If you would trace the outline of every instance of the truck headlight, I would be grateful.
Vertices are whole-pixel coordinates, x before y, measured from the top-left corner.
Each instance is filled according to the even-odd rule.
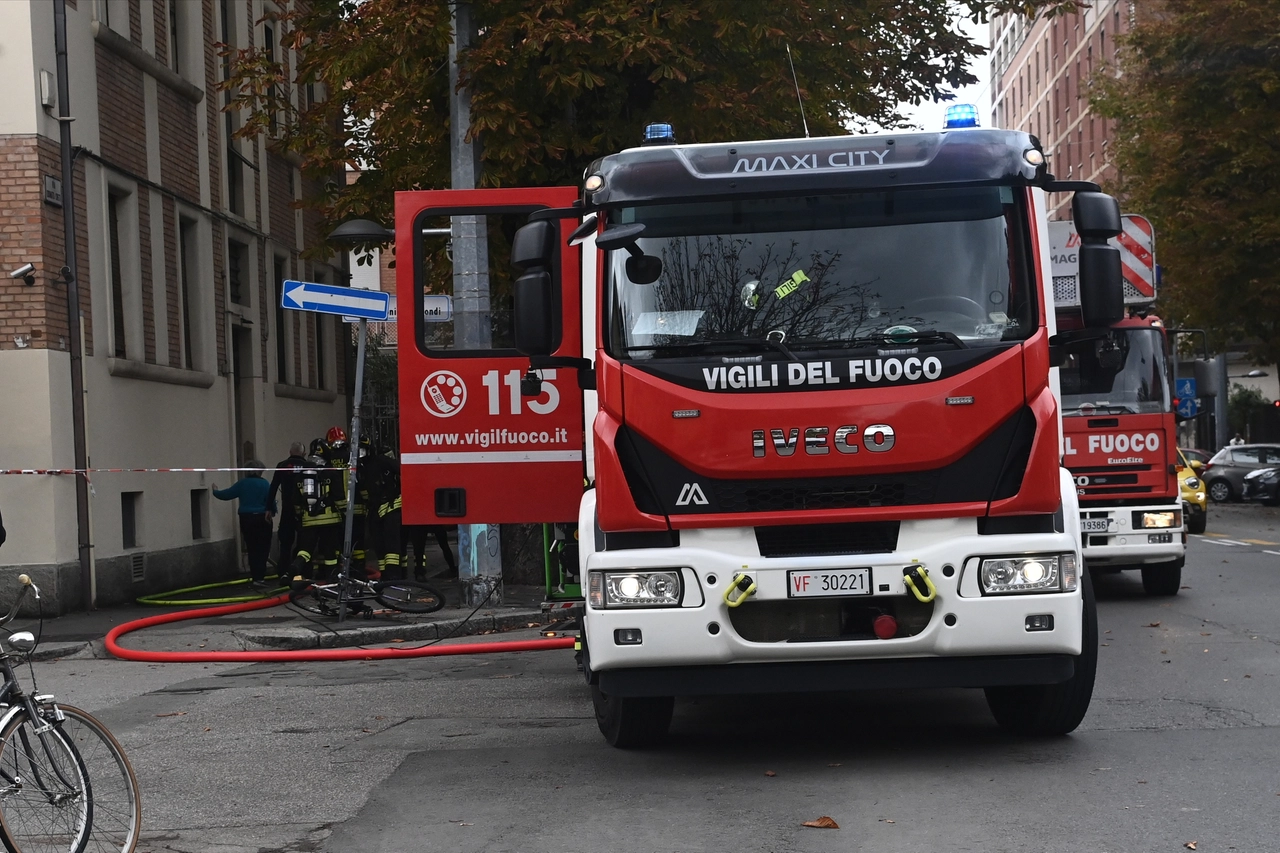
[[[679,570],[664,570],[660,571],[596,571],[590,573],[588,588],[589,605],[596,609],[616,607],[674,607],[680,604],[682,593],[681,579]]]
[[[1149,529],[1154,528],[1159,529],[1181,527],[1181,511],[1159,511],[1157,512],[1141,512],[1141,527]],[[1135,518],[1135,523],[1140,519]]]
[[[1070,591],[1076,588],[1078,575],[1075,554],[1049,554],[1047,555],[983,558],[980,563],[979,576],[984,594],[1015,594],[1020,593]]]

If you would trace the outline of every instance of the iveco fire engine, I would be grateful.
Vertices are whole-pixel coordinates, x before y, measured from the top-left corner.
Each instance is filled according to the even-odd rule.
[[[1076,481],[1061,465],[1061,419],[1053,368],[1122,318],[1119,256],[1106,241],[1121,230],[1117,203],[1092,184],[1054,182],[1037,139],[1022,132],[977,130],[679,145],[666,125],[649,127],[645,144],[592,163],[580,188],[415,192],[397,195],[398,288],[402,304],[399,339],[406,523],[577,521],[584,607],[581,658],[602,733],[614,746],[642,746],[666,732],[676,696],[898,687],[982,687],[1000,725],[1031,734],[1070,732],[1087,712],[1097,660],[1096,614],[1082,549]],[[506,284],[490,272],[491,318],[510,310],[510,334],[496,318],[475,335],[458,324],[471,287],[453,268],[453,326],[437,323],[449,282],[440,235],[451,236],[455,263],[463,236],[485,232],[490,257],[506,259],[523,274]],[[1045,191],[1071,191],[1080,246],[1082,329],[1057,332],[1050,268]],[[510,214],[530,220],[515,232]]]
[[[1080,503],[1085,562],[1091,570],[1140,569],[1147,594],[1176,595],[1180,587],[1186,536],[1177,473],[1176,431],[1169,364],[1169,341],[1162,321],[1150,311],[1156,296],[1154,230],[1146,218],[1126,213],[1122,218],[1123,231],[1111,242],[1122,254],[1124,301],[1130,315],[1096,338],[1090,347],[1077,347],[1063,362],[1060,374],[1064,422],[1064,462],[1074,477]],[[1059,328],[1080,327],[1076,255],[1080,239],[1071,222],[1049,223],[1053,280]]]

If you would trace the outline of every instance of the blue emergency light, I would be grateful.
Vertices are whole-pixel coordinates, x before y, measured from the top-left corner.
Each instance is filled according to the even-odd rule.
[[[668,145],[677,144],[673,126],[669,123],[651,123],[645,126],[643,134],[642,145]]]
[[[980,127],[977,106],[972,104],[956,104],[945,108],[943,130],[967,128],[975,128]]]

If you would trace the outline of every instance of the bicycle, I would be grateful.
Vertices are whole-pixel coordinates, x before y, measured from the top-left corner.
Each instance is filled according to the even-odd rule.
[[[0,646],[0,806],[0,840],[9,853],[65,852],[70,853],[132,853],[137,844],[141,817],[139,788],[135,774],[117,739],[95,717],[74,706],[57,703],[52,695],[38,693],[32,668],[33,691],[23,691],[14,668],[14,652],[29,657],[39,642],[29,631],[11,633],[7,642],[13,653]],[[0,618],[0,628],[14,619],[29,589],[39,601],[40,591],[27,574],[19,575],[21,589],[8,614]]]
[[[374,601],[399,612],[422,614],[435,612],[446,604],[443,594],[423,582],[414,580],[368,581],[339,574],[333,581],[325,582],[301,579],[294,579],[289,595],[290,602],[304,610],[321,615],[343,617],[349,613],[361,615],[369,619],[372,615],[372,609],[366,602]]]

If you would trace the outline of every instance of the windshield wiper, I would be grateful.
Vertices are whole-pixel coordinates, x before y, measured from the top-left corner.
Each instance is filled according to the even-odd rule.
[[[792,346],[797,348],[830,349],[848,349],[865,347],[875,345],[896,347],[911,346],[920,343],[949,343],[960,349],[970,348],[963,340],[953,333],[944,331],[930,330],[926,331],[889,335],[882,333],[848,339],[792,339]]]
[[[623,352],[648,351],[670,351],[696,353],[710,353],[722,348],[745,349],[749,351],[764,348],[769,348],[779,351],[793,361],[799,361],[798,357],[781,341],[768,338],[758,338],[740,337],[688,342],[662,344],[636,345],[623,347]]]
[[[1085,403],[1071,407],[1064,407],[1064,413],[1074,412],[1075,413],[1082,413],[1082,409],[1086,407],[1092,407],[1096,413],[1107,414],[1139,414],[1138,410],[1132,406],[1126,404],[1101,402],[1103,403]]]

